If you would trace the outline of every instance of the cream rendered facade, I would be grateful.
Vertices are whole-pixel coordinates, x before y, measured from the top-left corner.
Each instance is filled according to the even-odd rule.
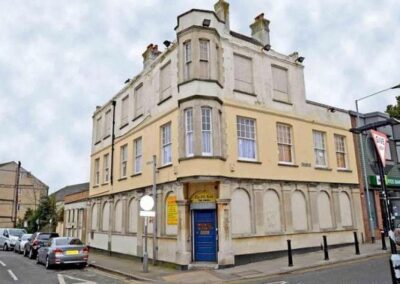
[[[346,111],[307,101],[305,95],[303,65],[298,62],[296,53],[286,56],[264,46],[269,43],[268,22],[261,14],[252,26],[253,38],[231,32],[229,28],[229,4],[220,0],[215,6],[215,12],[193,9],[179,16],[176,28],[177,38],[165,51],[159,52],[156,46],[150,45],[144,54],[144,69],[107,103],[97,108],[93,116],[93,134],[88,219],[88,244],[92,247],[141,257],[143,253],[143,221],[139,214],[138,202],[143,195],[152,193],[152,155],[157,156],[157,259],[187,268],[193,261],[214,260],[220,267],[233,265],[253,254],[266,254],[286,249],[286,240],[291,238],[294,248],[319,247],[323,235],[327,235],[330,245],[353,242],[353,232],[363,233],[355,154],[351,134],[347,131],[351,127],[349,115]],[[286,75],[287,90],[281,94],[276,86],[274,68]],[[278,125],[284,125],[291,134],[283,146],[276,130]],[[289,160],[280,161],[281,150],[291,154]],[[323,161],[323,166],[316,165],[316,152]],[[149,238],[149,256],[152,257],[152,239]],[[203,24],[205,19],[211,20],[209,26]],[[322,137],[322,146],[317,143],[318,137]]]

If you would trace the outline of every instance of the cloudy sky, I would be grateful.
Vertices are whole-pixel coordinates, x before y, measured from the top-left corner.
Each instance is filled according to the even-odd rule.
[[[50,186],[51,192],[69,184],[88,181],[91,132],[91,116],[96,106],[105,103],[122,85],[125,80],[139,72],[142,66],[141,54],[149,43],[158,43],[161,47],[164,40],[175,38],[174,29],[177,15],[192,8],[212,9],[214,1],[177,0],[173,1],[151,0],[95,0],[43,1],[2,0],[0,4],[0,129],[2,135],[0,145],[0,163],[11,160],[21,160],[23,166]],[[354,99],[400,83],[400,0],[317,0],[297,1],[248,0],[244,1],[231,1],[231,29],[249,35],[249,25],[261,11],[271,20],[271,43],[274,49],[283,53],[298,51],[305,57],[307,98],[347,109],[354,108]],[[361,102],[360,111],[384,111],[386,105],[394,102],[395,96],[400,94],[398,89]]]

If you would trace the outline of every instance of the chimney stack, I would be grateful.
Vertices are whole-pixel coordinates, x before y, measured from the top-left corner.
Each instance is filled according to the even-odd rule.
[[[219,19],[225,22],[225,25],[229,31],[230,28],[229,21],[229,3],[223,0],[218,0],[218,2],[214,5],[214,9],[216,14]]]
[[[269,20],[265,19],[264,17],[264,13],[262,13],[256,17],[254,23],[250,25],[251,30],[252,34],[252,38],[256,39],[258,41],[264,46],[268,44],[270,44],[269,29]]]
[[[143,58],[143,67],[146,68],[161,52],[158,49],[158,45],[149,44],[147,47],[146,51],[142,54]]]

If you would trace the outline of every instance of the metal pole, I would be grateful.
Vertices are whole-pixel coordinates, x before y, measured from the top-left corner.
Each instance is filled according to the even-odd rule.
[[[361,132],[359,135],[359,140],[361,153],[361,157],[362,169],[364,180],[364,184],[367,195],[368,212],[370,224],[371,238],[371,242],[374,243],[375,241],[375,228],[372,215],[371,207],[371,203],[369,191],[369,186],[367,177],[364,148],[363,135]],[[356,126],[357,127],[361,126],[360,125],[360,118],[358,106],[358,100],[355,101],[357,115]]]
[[[328,247],[327,242],[327,238],[324,234],[323,239],[324,255],[324,260],[329,260]]]
[[[384,231],[381,231],[381,236],[382,246],[382,250],[387,250],[386,242],[385,239],[385,235]]]
[[[153,219],[153,258],[152,262],[154,266],[155,265],[157,261],[157,213],[157,198],[156,179],[156,168],[157,166],[156,155],[153,155],[153,181],[152,192],[154,200],[154,207],[155,215]]]
[[[15,183],[14,201],[14,216],[13,225],[15,229],[17,223],[18,207],[18,201],[19,195],[18,197],[19,191],[19,187],[20,173],[21,163],[19,160],[18,163],[16,174]]]
[[[360,255],[359,245],[357,233],[355,232],[353,232],[354,236],[355,252],[356,255]]]
[[[291,240],[287,240],[288,250],[288,266],[291,267],[293,266],[292,251],[291,244]]]
[[[143,272],[147,273],[148,271],[148,260],[147,243],[147,234],[148,218],[146,215],[144,218],[145,225],[144,228],[144,238],[145,238],[144,242],[144,246],[143,263]]]

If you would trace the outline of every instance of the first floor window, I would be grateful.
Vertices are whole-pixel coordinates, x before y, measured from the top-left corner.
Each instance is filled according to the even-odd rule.
[[[193,156],[194,153],[193,148],[193,109],[191,108],[189,108],[184,111],[185,123],[185,136],[186,136],[185,140],[186,156]]]
[[[142,150],[142,138],[137,138],[134,142],[134,143],[135,163],[134,168],[135,173],[140,173],[141,171]]]
[[[188,41],[183,44],[184,52],[184,80],[187,80],[191,78],[191,74],[190,71],[192,59],[191,47],[191,43],[192,42]]]
[[[345,137],[340,135],[334,135],[335,145],[336,154],[337,166],[338,168],[342,168],[343,169],[347,168],[346,148],[345,141]]]
[[[108,182],[109,180],[109,154],[105,154],[107,155],[104,155],[103,166],[104,171],[103,178],[103,182]]]
[[[208,155],[208,156],[212,155],[212,111],[210,107],[203,107],[201,108],[202,114],[202,154],[204,155]]]
[[[126,177],[127,175],[127,166],[128,154],[128,150],[127,145],[125,145],[121,147],[120,152],[120,160],[121,158],[120,166],[120,177]]]
[[[319,167],[327,167],[326,150],[325,133],[320,131],[313,131],[314,155],[315,153],[315,165]]]
[[[169,123],[161,127],[162,137],[161,136],[162,147],[162,164],[164,165],[172,163],[172,153],[171,130],[171,123]]]
[[[250,160],[256,160],[256,148],[255,125],[255,120],[250,118],[237,117],[237,125],[238,147],[238,151],[239,159]]]
[[[100,160],[98,157],[95,161],[94,172],[94,184],[97,185],[99,184],[100,180],[100,167],[99,169]]]
[[[292,138],[292,130],[290,125],[289,125],[278,123],[277,126],[277,138],[279,157],[279,162],[288,163],[293,163]]]

